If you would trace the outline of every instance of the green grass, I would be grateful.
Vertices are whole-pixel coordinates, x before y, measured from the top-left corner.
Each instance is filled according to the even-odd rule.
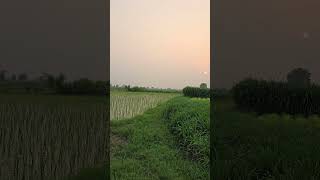
[[[188,156],[197,161],[201,163],[204,167],[209,167],[209,157],[210,151],[209,147],[210,123],[209,124],[210,103],[209,99],[178,97],[180,98],[175,98],[169,101],[166,105],[163,115],[167,122],[170,130],[177,138],[181,147],[181,149],[185,151]]]
[[[320,135],[320,117],[312,117],[308,119],[301,117],[294,117],[286,115],[281,116],[274,114],[259,116],[253,113],[246,113],[238,111],[235,107],[232,99],[217,99],[214,103],[214,130],[211,136],[214,143],[211,150],[216,152],[212,168],[214,180],[256,180],[260,179],[285,180],[293,179],[306,180],[313,180],[320,179],[320,147],[319,143]]]
[[[143,114],[130,119],[118,121],[111,121],[111,128],[112,138],[117,139],[117,143],[111,144],[112,148],[111,153],[111,179],[116,180],[137,179],[145,180],[150,179],[154,180],[177,179],[185,180],[192,179],[208,179],[209,174],[207,169],[201,166],[200,162],[193,161],[185,157],[183,153],[179,149],[175,136],[170,131],[162,116],[165,107],[165,103],[155,108],[148,110]]]

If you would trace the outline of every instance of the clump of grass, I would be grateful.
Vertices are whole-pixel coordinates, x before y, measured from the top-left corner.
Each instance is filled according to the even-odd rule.
[[[168,122],[168,126],[171,131],[177,138],[179,142],[180,147],[194,160],[201,162],[202,166],[209,167],[209,157],[210,151],[209,147],[210,145],[209,141],[210,127],[209,123],[210,103],[209,99],[202,99],[179,97],[171,100],[167,103],[165,108],[163,112],[163,118]]]

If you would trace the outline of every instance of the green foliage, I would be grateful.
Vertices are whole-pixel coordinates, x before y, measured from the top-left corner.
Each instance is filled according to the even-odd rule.
[[[165,109],[163,113],[163,117],[167,122],[170,130],[179,140],[180,145],[185,152],[195,160],[200,162],[205,167],[209,167],[209,146],[210,122],[209,124],[210,101],[206,99],[193,99],[182,97],[172,99],[168,102]]]
[[[25,73],[20,74],[17,79],[16,75],[13,74],[11,79],[6,79],[5,76],[6,71],[2,70],[4,71],[0,71],[0,93],[22,93],[27,94],[25,93],[31,94],[29,93],[36,94],[58,94],[81,95],[109,95],[110,85],[110,81],[95,81],[84,78],[78,80],[65,82],[67,79],[65,75],[61,73],[56,76],[46,73],[42,73],[42,75],[36,78],[32,79],[28,79],[28,75]]]
[[[191,97],[205,98],[209,98],[210,96],[210,89],[204,89],[196,87],[188,87],[190,86],[183,88],[183,92],[184,96]]]
[[[311,83],[311,74],[308,70],[301,68],[297,68],[288,73],[287,78],[288,84],[290,88],[307,88]]]
[[[169,88],[161,88],[147,87],[143,87],[135,86],[131,87],[130,85],[121,85],[123,86],[116,85],[112,85],[111,88],[111,90],[117,91],[121,91],[138,92],[143,92],[160,93],[181,93],[181,90]]]
[[[207,84],[205,83],[201,83],[200,86],[201,89],[207,89]]]
[[[286,115],[268,114],[256,117],[255,113],[246,113],[238,111],[234,106],[234,102],[230,99],[220,99],[215,101],[214,118],[213,128],[215,133],[211,133],[212,142],[211,151],[215,153],[212,167],[212,176],[214,180],[291,180],[296,179],[303,180],[320,179],[320,168],[319,164],[320,160],[319,145],[320,131],[320,120],[319,116],[313,116],[308,118]]]
[[[302,114],[308,116],[311,114],[320,114],[320,86],[313,85],[307,88],[289,88],[288,84],[283,82],[279,82],[260,80],[250,79],[246,79],[236,84],[233,88],[233,96],[236,104],[241,108],[248,110],[252,110],[261,114],[266,113],[277,113]]]
[[[28,75],[25,73],[20,74],[18,76],[18,80],[23,81],[29,80],[28,79]]]
[[[0,81],[2,81],[6,80],[6,75],[7,71],[5,70],[1,70],[0,73]]]

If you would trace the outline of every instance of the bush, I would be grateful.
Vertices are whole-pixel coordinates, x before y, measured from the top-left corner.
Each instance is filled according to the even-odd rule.
[[[210,89],[206,88],[205,89],[194,87],[185,87],[183,90],[183,92],[184,96],[191,97],[205,98],[209,98],[210,96]]]
[[[280,82],[260,80],[250,79],[245,79],[234,86],[232,90],[235,103],[241,108],[248,110],[252,110],[260,114],[267,113],[275,113],[302,114],[306,116],[313,114],[320,114],[320,86],[313,85],[307,88],[289,88],[288,84],[284,82]]]
[[[163,117],[168,123],[169,128],[172,133],[179,139],[180,147],[187,152],[187,154],[196,160],[202,163],[205,167],[209,166],[209,155],[210,151],[209,147],[210,143],[209,144],[210,124],[209,126],[210,101],[203,99],[192,99],[183,97],[179,97],[173,99],[168,102],[163,113]]]

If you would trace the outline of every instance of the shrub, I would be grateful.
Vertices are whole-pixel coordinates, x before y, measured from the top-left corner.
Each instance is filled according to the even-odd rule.
[[[311,114],[320,114],[320,87],[315,85],[310,86],[307,88],[289,88],[288,84],[284,82],[280,82],[260,80],[250,79],[245,79],[234,86],[232,90],[235,103],[241,108],[248,110],[252,110],[260,114],[267,113],[275,113],[302,114],[308,116]]]
[[[210,89],[206,88],[205,89],[194,87],[185,87],[183,90],[183,92],[184,96],[191,97],[205,98],[209,98],[210,96]]]
[[[194,159],[202,163],[206,168],[209,164],[209,151],[210,153],[209,145],[210,123],[209,125],[210,101],[205,99],[192,99],[183,97],[179,97],[173,99],[168,102],[164,110],[163,114],[163,118],[167,121],[170,131],[176,136],[179,141],[180,147],[190,156]]]

